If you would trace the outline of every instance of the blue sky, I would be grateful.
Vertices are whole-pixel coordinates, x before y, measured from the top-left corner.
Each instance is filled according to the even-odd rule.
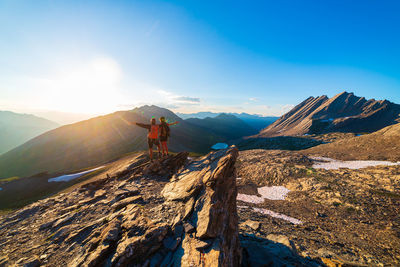
[[[306,1],[72,1],[30,1],[0,0],[0,109],[21,112],[56,111],[80,113],[101,114],[145,104],[156,104],[179,112],[224,111],[258,113],[266,115],[280,115],[309,96],[326,95],[330,97],[345,90],[368,98],[387,99],[400,104],[400,1]]]

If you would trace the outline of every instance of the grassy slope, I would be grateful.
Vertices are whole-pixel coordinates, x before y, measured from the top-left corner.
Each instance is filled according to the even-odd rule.
[[[374,133],[356,137],[341,140],[331,143],[317,146],[304,151],[306,154],[318,155],[335,158],[335,159],[350,160],[381,160],[400,161],[400,123],[386,127]]]

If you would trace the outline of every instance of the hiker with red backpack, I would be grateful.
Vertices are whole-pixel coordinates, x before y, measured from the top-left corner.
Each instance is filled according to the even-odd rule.
[[[159,158],[161,158],[161,149],[158,137],[159,133],[159,125],[156,124],[156,119],[154,118],[151,119],[151,124],[135,123],[138,126],[143,128],[148,129],[148,133],[147,138],[148,136],[147,142],[148,140],[149,154],[150,160],[153,161],[153,145],[155,145],[159,148],[158,149]]]
[[[164,156],[168,156],[168,147],[167,142],[170,135],[170,130],[169,126],[175,125],[179,123],[178,121],[177,121],[173,123],[167,123],[165,119],[165,117],[160,117],[159,134],[159,138],[161,143],[162,151],[162,155]]]
[[[156,119],[153,117],[151,120],[151,124],[135,123],[138,126],[143,128],[148,129],[148,136],[147,134],[148,140],[149,154],[151,162],[153,159],[153,145],[156,145],[158,149],[159,158],[161,158],[161,152],[160,139],[162,146],[163,156],[168,156],[168,152],[167,141],[170,134],[170,131],[169,126],[179,123],[178,121],[177,121],[173,123],[166,123],[165,117],[161,117],[160,120],[161,124],[159,125],[156,124]]]

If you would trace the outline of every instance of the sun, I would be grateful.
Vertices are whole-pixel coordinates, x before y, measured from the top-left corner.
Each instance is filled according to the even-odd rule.
[[[43,95],[44,105],[49,107],[49,109],[67,112],[82,113],[103,113],[110,112],[115,109],[118,105],[123,100],[120,94],[120,86],[123,73],[119,64],[113,59],[105,57],[99,57],[88,62],[84,62],[79,65],[64,70],[57,73],[53,78],[46,80],[45,88],[46,93]]]

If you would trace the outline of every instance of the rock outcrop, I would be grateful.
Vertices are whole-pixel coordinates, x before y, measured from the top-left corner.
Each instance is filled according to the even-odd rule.
[[[193,162],[171,182],[165,186],[162,192],[167,201],[186,203],[181,218],[187,232],[183,237],[182,248],[185,252],[181,262],[182,266],[239,266],[240,262],[240,249],[238,235],[238,219],[236,207],[236,198],[237,194],[236,185],[236,179],[233,171],[238,153],[237,149],[235,148],[228,151],[227,155],[220,157],[226,152],[220,151],[202,159],[201,161]]]
[[[310,97],[295,107],[272,124],[260,132],[256,137],[295,136],[307,134],[316,134],[332,132],[351,132],[355,133],[370,132],[374,132],[399,121],[400,105],[384,100],[378,101],[373,99],[367,100],[363,97],[358,97],[351,93],[343,92],[331,98],[326,96],[314,97]]]
[[[241,254],[238,233],[238,218],[236,208],[236,182],[234,170],[238,153],[236,147],[212,153],[200,159],[191,161],[187,159],[188,153],[180,153],[150,164],[129,164],[124,170],[82,185],[74,190],[41,200],[20,210],[0,217],[0,265],[61,266],[240,266]]]

